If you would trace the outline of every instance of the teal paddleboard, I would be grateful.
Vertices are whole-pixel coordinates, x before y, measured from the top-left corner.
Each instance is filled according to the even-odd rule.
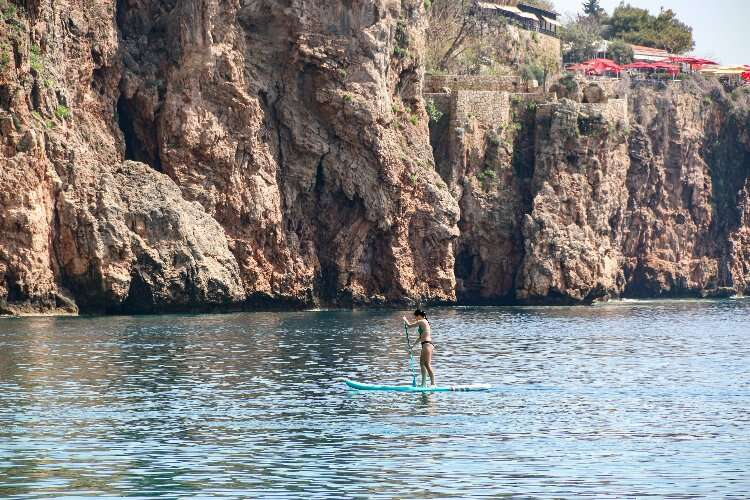
[[[376,385],[360,383],[349,380],[345,380],[346,385],[353,389],[365,391],[379,391],[402,392],[416,392],[420,393],[443,392],[464,392],[485,391],[491,389],[491,385],[485,384],[458,385],[442,387],[438,386],[412,386],[406,385],[398,386]]]

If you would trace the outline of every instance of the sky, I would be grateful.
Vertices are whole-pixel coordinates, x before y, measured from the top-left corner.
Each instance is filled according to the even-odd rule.
[[[715,0],[711,1],[687,0],[660,0],[656,1],[634,0],[626,0],[633,6],[649,9],[653,14],[658,13],[661,6],[672,9],[680,20],[693,27],[693,34],[696,44],[693,54],[702,57],[708,58],[725,65],[750,64],[750,0]],[[565,14],[575,14],[581,10],[582,0],[552,0],[557,9],[565,18]],[[601,0],[601,5],[610,14],[621,0]]]

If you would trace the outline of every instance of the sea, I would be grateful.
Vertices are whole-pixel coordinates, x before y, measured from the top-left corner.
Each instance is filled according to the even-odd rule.
[[[740,300],[620,301],[589,307],[453,307],[427,310],[435,342],[434,365],[438,385],[491,383],[491,391],[423,394],[349,390],[344,379],[377,384],[411,384],[409,357],[402,316],[410,312],[386,309],[124,317],[0,318],[0,499],[92,498],[353,499],[382,498],[750,498],[750,300]]]

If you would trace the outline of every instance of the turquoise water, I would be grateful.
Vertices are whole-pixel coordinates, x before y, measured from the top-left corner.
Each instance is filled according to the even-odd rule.
[[[749,300],[706,302],[632,302],[585,308],[456,308],[430,311],[437,346],[435,366],[440,384],[486,382],[496,386],[490,393],[407,394],[349,392],[340,381],[344,376],[363,381],[403,383],[409,382],[399,311],[337,311],[196,316],[0,319],[0,498],[199,498],[466,498],[510,496],[525,498],[706,498],[747,498],[750,491],[750,353]]]

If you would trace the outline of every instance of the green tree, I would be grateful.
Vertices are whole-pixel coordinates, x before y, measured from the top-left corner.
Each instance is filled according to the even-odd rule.
[[[595,57],[603,40],[601,34],[601,25],[597,19],[583,16],[578,16],[576,20],[565,25],[560,34],[565,53],[568,60],[575,62],[580,62]]]
[[[609,43],[608,52],[609,57],[618,64],[623,65],[632,63],[634,58],[634,53],[631,45],[621,40],[614,40]]]
[[[608,35],[611,39],[621,39],[627,42],[666,50],[677,54],[687,52],[694,48],[694,42],[691,28],[679,20],[674,12],[669,9],[663,10],[656,16],[651,15],[647,9],[636,8],[628,4],[621,3],[614,11],[609,21],[610,29]]]
[[[605,16],[606,14],[605,10],[601,6],[599,0],[586,0],[583,4],[583,11],[587,16],[600,18]]]
[[[663,48],[673,53],[684,53],[694,49],[695,45],[692,28],[678,19],[675,12],[670,9],[661,10],[654,23],[656,32],[660,34],[658,44]]]

